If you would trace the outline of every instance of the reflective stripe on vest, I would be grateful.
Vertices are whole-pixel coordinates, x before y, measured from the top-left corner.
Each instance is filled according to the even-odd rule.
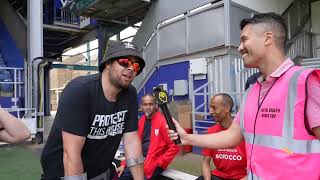
[[[245,132],[244,123],[244,113],[245,105],[247,98],[248,93],[249,93],[253,86],[250,86],[244,93],[242,99],[240,109],[240,125],[242,132]],[[249,142],[251,142],[250,140]]]

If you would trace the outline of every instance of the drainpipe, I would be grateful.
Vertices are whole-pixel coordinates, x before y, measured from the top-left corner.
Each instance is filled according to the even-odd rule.
[[[31,0],[27,1],[28,5],[28,45],[29,49],[28,50],[28,66],[29,66],[28,70],[27,96],[26,102],[27,108],[35,108],[36,112],[35,116],[37,121],[32,123],[37,123],[37,127],[36,142],[41,143],[43,139],[43,127],[39,127],[39,122],[41,114],[38,113],[39,108],[38,95],[39,84],[38,69],[39,64],[43,61],[43,0],[39,0],[35,1]]]

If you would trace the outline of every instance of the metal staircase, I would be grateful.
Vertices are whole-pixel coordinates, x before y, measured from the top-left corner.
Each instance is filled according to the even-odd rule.
[[[210,98],[214,95],[220,93],[226,93],[232,96],[234,101],[234,107],[232,113],[234,117],[240,106],[242,95],[245,89],[245,85],[246,79],[258,71],[257,69],[249,68],[245,68],[242,59],[237,56],[230,56],[231,65],[231,69],[234,71],[229,74],[230,77],[228,78],[235,87],[228,91],[224,90],[225,85],[226,81],[222,78],[225,74],[225,70],[221,63],[226,60],[221,57],[213,58],[208,61],[208,67],[212,73],[212,74],[208,76],[212,76],[212,80],[198,88],[192,91],[192,103],[193,111],[192,109],[193,131],[195,133],[200,133],[198,134],[206,133],[207,129],[215,123],[209,113],[209,108]]]

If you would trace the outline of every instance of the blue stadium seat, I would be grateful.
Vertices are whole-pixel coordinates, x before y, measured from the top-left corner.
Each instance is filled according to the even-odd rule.
[[[2,84],[1,87],[1,91],[6,92],[12,92],[13,90],[13,84]],[[10,78],[8,79],[4,79],[3,83],[4,82],[12,82],[12,79]]]

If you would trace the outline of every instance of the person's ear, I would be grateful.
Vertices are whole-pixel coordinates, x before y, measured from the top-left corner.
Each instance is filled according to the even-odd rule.
[[[112,63],[105,63],[104,65],[104,69],[109,70],[110,70],[111,64]]]
[[[267,46],[269,46],[274,40],[274,34],[271,32],[269,31],[264,33],[265,37],[265,43],[263,43]]]
[[[224,106],[224,110],[227,114],[230,110],[230,106],[229,105],[226,105]]]

